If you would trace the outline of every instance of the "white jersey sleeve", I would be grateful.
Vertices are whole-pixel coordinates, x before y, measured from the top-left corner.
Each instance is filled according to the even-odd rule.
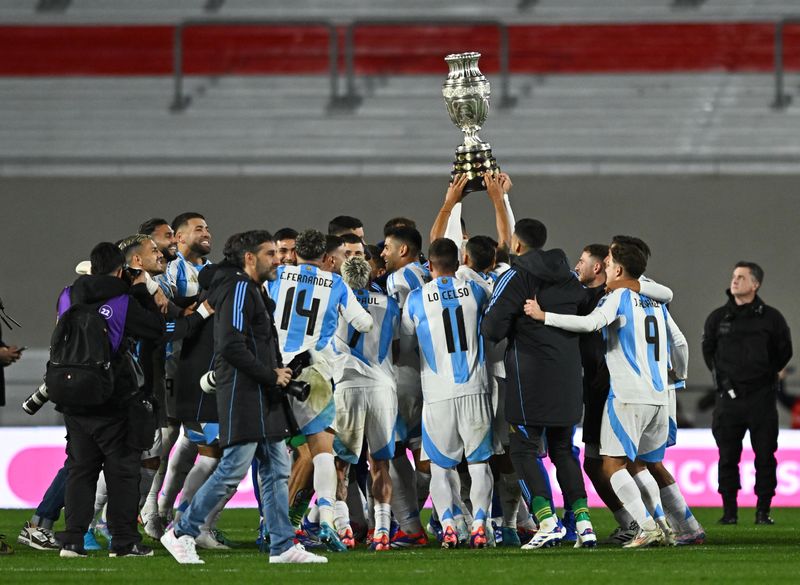
[[[580,333],[587,333],[600,330],[612,323],[618,318],[618,310],[622,294],[626,289],[616,289],[602,298],[591,314],[583,316],[566,315],[549,312],[545,313],[545,325]]]
[[[640,293],[662,303],[670,303],[673,298],[673,291],[669,288],[645,277],[644,275],[639,278],[640,286]]]
[[[676,379],[683,380],[688,376],[688,365],[689,351],[688,344],[684,335],[665,306],[663,308],[667,322],[667,326],[670,345],[670,367]]]

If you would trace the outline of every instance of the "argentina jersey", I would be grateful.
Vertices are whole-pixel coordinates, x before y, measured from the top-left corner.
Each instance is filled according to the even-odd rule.
[[[483,342],[480,332],[480,321],[488,296],[478,283],[451,277],[439,277],[408,295],[402,318],[402,332],[408,335],[415,334],[420,351],[423,396],[426,404],[459,396],[488,392]]]
[[[267,283],[269,295],[276,304],[274,319],[278,332],[279,342],[284,364],[288,364],[297,354],[307,350],[323,351],[330,342],[338,326],[340,312],[347,323],[353,323],[358,319],[371,321],[351,290],[338,275],[322,270],[312,264],[301,264],[296,266],[284,265],[278,267],[276,280]]]
[[[431,279],[429,270],[423,266],[418,262],[413,262],[398,270],[390,274],[387,279],[386,284],[387,293],[396,300],[401,309],[404,307],[408,294],[412,291],[421,287]]]
[[[186,260],[182,254],[178,251],[176,259],[169,262],[166,271],[166,278],[176,297],[191,297],[197,295],[199,291],[198,273],[210,262],[204,258],[203,265],[196,265]]]
[[[363,379],[375,380],[394,387],[395,383],[395,369],[393,363],[392,343],[398,338],[400,321],[400,311],[398,303],[392,298],[384,294],[361,289],[353,292],[359,303],[372,317],[375,326],[368,332],[361,333],[344,320],[340,320],[333,343],[335,353],[345,356],[342,373],[336,384],[337,388],[364,386]]]

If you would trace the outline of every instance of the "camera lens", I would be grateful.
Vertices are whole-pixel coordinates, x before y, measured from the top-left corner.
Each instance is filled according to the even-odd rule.
[[[216,392],[216,383],[215,370],[209,371],[201,377],[200,382],[201,389],[206,393],[212,394]]]
[[[42,384],[22,403],[22,407],[25,412],[30,415],[35,415],[48,400],[49,400],[46,385]]]

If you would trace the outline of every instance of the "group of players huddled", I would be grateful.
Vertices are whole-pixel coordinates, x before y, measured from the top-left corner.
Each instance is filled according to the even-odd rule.
[[[288,398],[300,432],[286,444],[293,458],[289,487],[290,517],[301,545],[343,552],[364,543],[375,551],[424,546],[435,537],[444,548],[514,546],[529,550],[569,541],[582,548],[596,547],[573,431],[583,412],[584,470],[619,524],[604,543],[633,548],[658,544],[698,545],[706,536],[661,460],[675,438],[675,391],[686,376],[688,351],[685,339],[666,308],[672,291],[642,276],[650,250],[639,238],[616,236],[611,243],[586,245],[572,271],[563,252],[545,250],[546,228],[535,219],[514,220],[508,194],[513,184],[507,174],[485,176],[486,193],[496,215],[497,239],[483,235],[469,236],[460,216],[466,178],[456,177],[434,222],[427,251],[414,221],[401,216],[387,221],[379,244],[368,245],[362,222],[346,215],[334,218],[326,230],[282,228],[273,233],[279,266],[263,286],[274,305],[273,317],[284,365],[294,367],[297,379],[307,383],[311,393]],[[213,327],[186,327],[167,320],[167,330],[178,331],[156,358],[152,388],[161,405],[156,444],[141,456],[140,519],[148,536],[161,540],[221,460],[219,416],[208,371],[213,363]],[[215,311],[208,298],[215,279],[210,230],[203,215],[184,212],[171,223],[158,218],[142,223],[138,234],[119,242],[129,266],[143,270],[159,303],[171,302],[207,320]],[[235,492],[229,492],[207,518],[194,545],[204,549],[225,549],[230,544],[216,526],[219,514]],[[96,524],[85,537],[88,549],[103,530],[106,489],[101,477],[96,496]],[[564,498],[563,514],[557,515],[543,458],[552,458]],[[48,529],[26,524],[27,543],[44,541]],[[419,513],[430,496],[434,510],[424,528]],[[262,517],[259,543],[269,538]],[[563,382],[551,364],[564,364]],[[577,371],[578,391],[571,389]]]

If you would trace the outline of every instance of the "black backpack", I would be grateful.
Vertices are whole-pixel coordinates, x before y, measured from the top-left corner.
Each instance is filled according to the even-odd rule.
[[[45,379],[49,400],[60,406],[96,406],[107,402],[112,395],[114,388],[113,374],[111,365],[112,350],[108,334],[108,326],[106,320],[98,312],[98,307],[94,305],[75,304],[62,314],[51,337],[50,356],[46,371]]]

